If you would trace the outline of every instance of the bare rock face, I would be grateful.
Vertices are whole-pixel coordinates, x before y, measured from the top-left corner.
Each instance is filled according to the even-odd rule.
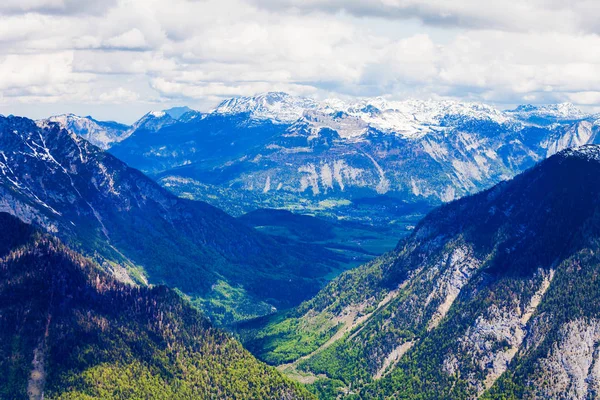
[[[480,394],[491,387],[496,381],[509,367],[513,359],[522,346],[525,339],[529,332],[529,323],[532,316],[536,311],[554,276],[554,270],[547,272],[539,271],[540,280],[539,286],[524,308],[520,308],[524,299],[522,293],[519,301],[512,302],[501,308],[494,303],[481,315],[476,320],[473,326],[469,327],[463,337],[459,339],[458,348],[455,354],[468,355],[475,363],[475,371],[470,373],[468,377],[469,383],[475,387],[477,393]],[[458,369],[467,369],[458,362],[456,356],[452,356],[444,361],[444,365],[451,365],[452,369],[446,370],[451,374],[456,373]],[[478,376],[484,374],[485,378],[482,382]]]
[[[592,123],[588,121],[583,121],[570,126],[563,131],[561,135],[552,135],[545,140],[541,146],[547,148],[547,152],[546,156],[550,156],[565,149],[578,147],[593,142],[596,132]]]
[[[87,117],[82,117],[71,114],[65,114],[51,117],[37,122],[42,126],[50,122],[59,124],[62,128],[70,131],[85,139],[94,145],[104,149],[111,147],[114,144],[125,139],[131,131],[131,127],[126,125],[114,122],[98,121],[89,116]]]
[[[559,332],[559,338],[551,347],[550,354],[539,361],[538,374],[530,383],[532,388],[530,394],[531,398],[558,398],[581,399],[595,398],[599,395],[600,371],[600,356],[598,346],[600,342],[600,320],[596,319],[587,320],[577,319],[562,326]]]

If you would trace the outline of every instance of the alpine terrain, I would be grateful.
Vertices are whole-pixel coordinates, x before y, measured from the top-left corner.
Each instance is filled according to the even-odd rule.
[[[124,282],[135,282],[139,284],[165,284],[186,293],[214,322],[223,323],[270,313],[277,308],[286,308],[297,304],[314,294],[346,265],[344,256],[317,245],[304,244],[263,234],[207,203],[177,198],[141,173],[55,123],[45,121],[37,124],[32,120],[16,117],[0,117],[0,210],[43,228],[59,237],[72,247],[91,257]]]
[[[163,286],[148,288],[127,285],[110,276],[96,264],[64,246],[60,241],[5,213],[0,213],[0,371],[0,398],[5,399],[207,399],[211,398],[246,399],[254,398],[311,399],[312,395],[271,368],[256,360],[232,337],[216,329],[194,308],[174,291]]]
[[[514,0],[103,0],[0,0],[0,400],[585,400],[600,399],[600,31],[600,1]]]
[[[522,106],[510,111],[502,111],[486,104],[451,101],[417,100],[391,101],[381,98],[347,101],[333,99],[320,101],[275,92],[226,100],[209,113],[189,111],[175,120],[163,112],[157,112],[169,122],[155,130],[134,130],[127,138],[112,146],[110,152],[130,165],[152,176],[165,187],[181,196],[205,200],[235,215],[240,215],[258,208],[281,208],[333,218],[343,218],[379,226],[405,222],[406,215],[390,212],[380,212],[383,204],[393,204],[392,210],[420,203],[437,205],[474,193],[514,176],[560,150],[598,141],[599,116],[584,113],[569,103],[544,106]]]
[[[260,358],[313,387],[323,398],[398,399],[520,399],[551,398],[586,399],[598,397],[600,377],[600,290],[600,146],[588,145],[559,152],[511,180],[501,183],[486,191],[442,205],[427,215],[408,238],[401,240],[394,250],[368,264],[342,274],[313,298],[292,311],[241,324],[239,328],[246,346]]]

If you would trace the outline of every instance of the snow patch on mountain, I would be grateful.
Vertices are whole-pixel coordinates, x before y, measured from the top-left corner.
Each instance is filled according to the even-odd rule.
[[[525,120],[529,120],[533,118],[542,118],[546,119],[548,118],[558,120],[581,120],[589,117],[589,114],[585,113],[571,103],[558,103],[560,104],[555,104],[536,106],[530,104],[526,105],[519,105],[516,109],[507,111],[507,113],[517,118]]]
[[[256,96],[235,98],[223,101],[213,112],[220,114],[232,114],[247,113],[255,120],[270,120],[276,123],[293,123],[301,119],[316,131],[323,128],[329,128],[337,131],[344,138],[354,138],[362,136],[370,127],[386,133],[394,133],[407,137],[420,137],[433,130],[438,130],[453,126],[465,120],[491,121],[500,124],[508,122],[512,119],[509,115],[488,105],[477,103],[469,103],[446,100],[442,101],[424,100],[389,101],[380,97],[347,102],[337,99],[328,99],[320,102],[312,99],[294,96],[284,93],[277,92],[261,94]]]
[[[226,100],[219,104],[213,112],[219,114],[232,114],[249,113],[252,118],[260,120],[271,120],[275,123],[292,123],[300,118],[306,110],[317,109],[319,105],[316,101],[306,98],[292,96],[286,93],[280,92],[271,92],[255,96],[234,98]]]
[[[175,124],[177,121],[164,111],[151,111],[145,115],[133,125],[131,134],[132,133],[138,130],[146,130],[155,132],[164,127]]]
[[[397,101],[390,101],[379,97],[370,99],[365,99],[349,103],[345,103],[338,100],[326,100],[321,107],[323,111],[333,114],[342,112],[348,115],[359,119],[369,126],[387,133],[395,133],[407,137],[420,137],[434,130],[441,130],[449,126],[454,126],[459,122],[469,119],[494,122],[501,124],[508,122],[511,118],[502,112],[488,105],[476,103],[465,103],[454,101],[415,100]]]
[[[587,160],[600,161],[600,145],[589,144],[574,148],[570,148],[561,152],[562,157],[575,157],[582,158]]]

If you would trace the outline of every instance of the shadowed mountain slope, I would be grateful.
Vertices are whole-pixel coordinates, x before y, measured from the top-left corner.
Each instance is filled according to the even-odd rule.
[[[109,275],[92,262],[67,248],[56,239],[41,233],[6,213],[0,213],[0,361],[0,397],[4,399],[50,399],[165,398],[178,399],[201,398],[257,398],[302,399],[312,398],[308,392],[284,378],[275,370],[257,361],[230,336],[216,329],[195,309],[174,291],[162,286],[150,289],[123,284]]]

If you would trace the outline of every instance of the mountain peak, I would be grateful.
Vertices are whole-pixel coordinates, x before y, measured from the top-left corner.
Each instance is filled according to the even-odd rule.
[[[513,110],[509,110],[506,112],[520,119],[533,121],[541,119],[568,120],[576,120],[583,119],[589,116],[572,103],[568,102],[563,102],[563,103],[540,105],[531,105],[533,104],[520,105]]]
[[[46,119],[35,121],[39,126],[43,126],[49,123],[57,123],[60,127],[76,134],[82,137],[102,149],[106,149],[114,143],[122,140],[127,136],[130,126],[111,121],[100,121],[96,120],[90,116],[83,117],[72,113],[59,114],[61,115],[52,116]]]
[[[164,110],[164,113],[168,114],[171,117],[178,120],[185,114],[191,112],[192,112],[196,111],[186,106],[177,106],[179,107],[174,107]]]
[[[433,130],[445,129],[471,120],[482,121],[492,121],[498,124],[503,124],[510,120],[509,116],[493,107],[486,104],[461,102],[450,100],[418,100],[414,99],[402,100],[390,100],[383,97],[374,97],[355,100],[348,102],[337,99],[328,99],[321,103],[319,111],[329,116],[341,113],[351,119],[362,121],[365,126],[386,133],[395,134],[409,138],[418,138]]]
[[[302,117],[307,110],[313,110],[318,108],[319,104],[314,100],[302,97],[298,97],[282,92],[269,92],[251,96],[245,96],[228,99],[221,102],[213,112],[219,114],[233,114],[248,113],[253,118],[259,120],[271,120],[276,123],[292,123]]]
[[[172,125],[176,123],[177,119],[173,118],[166,110],[158,110],[156,111],[150,111],[133,124],[130,134],[138,130],[145,130],[153,132],[157,131],[162,128],[166,126]]]
[[[169,124],[173,123],[177,121],[181,121],[186,115],[193,114],[199,114],[199,112],[190,108],[186,106],[180,106],[162,110],[154,110],[147,113],[134,124],[136,128],[144,124],[151,120],[157,121],[158,120],[162,121],[162,124]]]
[[[293,123],[309,113],[312,125],[316,128],[327,127],[314,123],[320,120],[328,120],[335,115],[342,113],[354,119],[358,119],[378,130],[397,133],[403,136],[418,136],[429,131],[429,126],[435,126],[442,125],[444,120],[448,121],[449,116],[455,121],[461,118],[484,120],[492,120],[499,123],[504,123],[510,118],[502,112],[488,105],[477,103],[467,103],[449,100],[409,100],[399,101],[389,100],[384,97],[367,98],[350,101],[332,98],[322,101],[296,96],[281,92],[268,92],[249,97],[239,97],[226,100],[220,103],[213,112],[220,114],[228,114],[249,113],[252,119],[263,120],[270,120],[276,123]]]
[[[557,155],[567,158],[574,158],[585,159],[591,161],[600,161],[600,145],[594,144],[589,144],[581,146],[572,148],[565,149]]]
[[[94,253],[108,261],[137,260],[128,265],[143,265],[144,270],[130,275],[126,267],[120,274],[124,279],[166,283],[194,296],[215,296],[213,286],[217,281],[244,287],[242,296],[246,298],[264,296],[256,304],[250,316],[258,316],[271,312],[272,307],[288,307],[303,300],[320,287],[320,278],[330,273],[330,263],[339,258],[335,253],[315,248],[308,249],[295,243],[280,243],[269,236],[249,228],[224,212],[205,203],[180,199],[146,176],[55,123],[39,126],[27,118],[10,117],[0,121],[0,192],[3,196],[0,211],[8,211],[24,220],[45,228],[68,242],[74,241],[89,254]],[[206,309],[215,320],[247,318],[249,311],[236,311],[242,302],[226,304],[234,311],[223,313],[206,301]],[[97,245],[110,239],[110,246]],[[306,274],[303,265],[312,272]],[[174,271],[166,276],[163,271]]]
[[[151,111],[146,114],[148,116],[159,118],[161,118],[168,114],[164,111],[162,110],[160,111]]]

